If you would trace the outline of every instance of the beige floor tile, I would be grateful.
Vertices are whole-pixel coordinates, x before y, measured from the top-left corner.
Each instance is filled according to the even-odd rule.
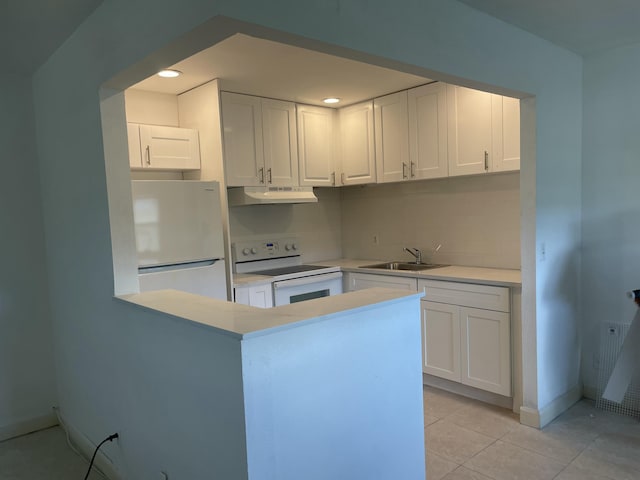
[[[446,459],[441,457],[433,452],[427,451],[426,462],[426,480],[441,480],[450,472],[456,469],[459,465]]]
[[[578,467],[573,464],[569,464],[554,480],[611,480],[609,477],[603,476],[593,472],[591,470],[585,469]]]
[[[574,460],[572,465],[615,480],[640,480],[640,439],[626,435],[614,434],[603,434],[591,443],[591,445]]]
[[[553,424],[566,424],[570,425],[574,428],[581,428],[586,432],[593,434],[597,434],[617,432],[625,428],[636,429],[636,435],[640,436],[640,425],[637,420],[631,417],[621,415],[596,408],[593,401],[587,399],[583,399],[574,405],[560,416],[553,421]]]
[[[520,425],[518,416],[509,410],[485,404],[475,402],[462,408],[447,416],[447,420],[469,429],[496,439],[501,438],[516,427]]]
[[[438,421],[439,419],[438,417],[430,415],[425,414],[424,419],[424,426],[426,427]]]
[[[551,480],[566,466],[564,464],[514,445],[498,440],[464,464],[467,468],[481,473],[497,480]]]
[[[473,471],[463,466],[459,466],[456,470],[447,474],[442,480],[492,480],[491,478],[484,475],[478,472]]]
[[[425,415],[434,416],[438,418],[443,418],[475,402],[474,401],[451,393],[435,389],[424,389],[424,411]]]
[[[559,461],[567,465],[574,459],[597,437],[597,433],[593,433],[585,432],[584,429],[572,425],[564,424],[552,424],[541,430],[523,425],[519,425],[500,440],[513,444]]]
[[[481,434],[457,425],[444,419],[437,422],[425,428],[425,445],[428,451],[432,451],[446,459],[461,464],[472,457],[495,441],[493,438]]]

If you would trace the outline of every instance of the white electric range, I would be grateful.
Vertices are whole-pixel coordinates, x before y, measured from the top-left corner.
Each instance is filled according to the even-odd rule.
[[[299,240],[294,236],[286,236],[260,240],[240,241],[232,244],[233,268],[235,273],[263,275],[272,278],[273,301],[274,306],[283,305],[342,293],[342,274],[339,267],[329,267],[314,265],[305,265],[301,263],[301,250]]]

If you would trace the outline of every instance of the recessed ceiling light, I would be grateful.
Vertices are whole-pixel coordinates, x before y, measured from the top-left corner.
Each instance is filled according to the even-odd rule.
[[[331,97],[329,98],[325,98],[323,101],[324,103],[329,104],[335,104],[340,102],[340,99],[335,97]]]
[[[160,77],[167,78],[174,78],[179,76],[183,72],[181,72],[177,70],[169,69],[165,69],[160,71],[159,70],[158,74]]]

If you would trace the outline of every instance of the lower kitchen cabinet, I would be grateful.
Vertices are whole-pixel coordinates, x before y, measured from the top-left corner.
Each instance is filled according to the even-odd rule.
[[[421,301],[422,340],[423,354],[423,372],[453,381],[461,382],[460,353],[460,307],[436,302]]]
[[[401,289],[406,290],[417,291],[417,279],[398,276],[383,275],[347,272],[343,275],[343,291],[348,292],[377,287]]]
[[[273,299],[272,286],[270,283],[264,284],[252,286],[239,286],[234,289],[235,302],[241,304],[262,308],[269,308],[273,307]]]
[[[418,280],[419,288],[425,292],[425,298],[421,301],[423,348],[423,372],[432,375],[505,396],[511,396],[511,350],[509,300],[509,289],[504,287],[426,280]]]

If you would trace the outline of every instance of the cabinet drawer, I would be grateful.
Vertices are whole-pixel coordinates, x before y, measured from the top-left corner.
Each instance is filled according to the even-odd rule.
[[[423,300],[476,308],[505,312],[510,312],[509,297],[509,289],[505,287],[501,287],[484,285],[437,281],[431,280],[418,280],[418,290],[425,293]]]

